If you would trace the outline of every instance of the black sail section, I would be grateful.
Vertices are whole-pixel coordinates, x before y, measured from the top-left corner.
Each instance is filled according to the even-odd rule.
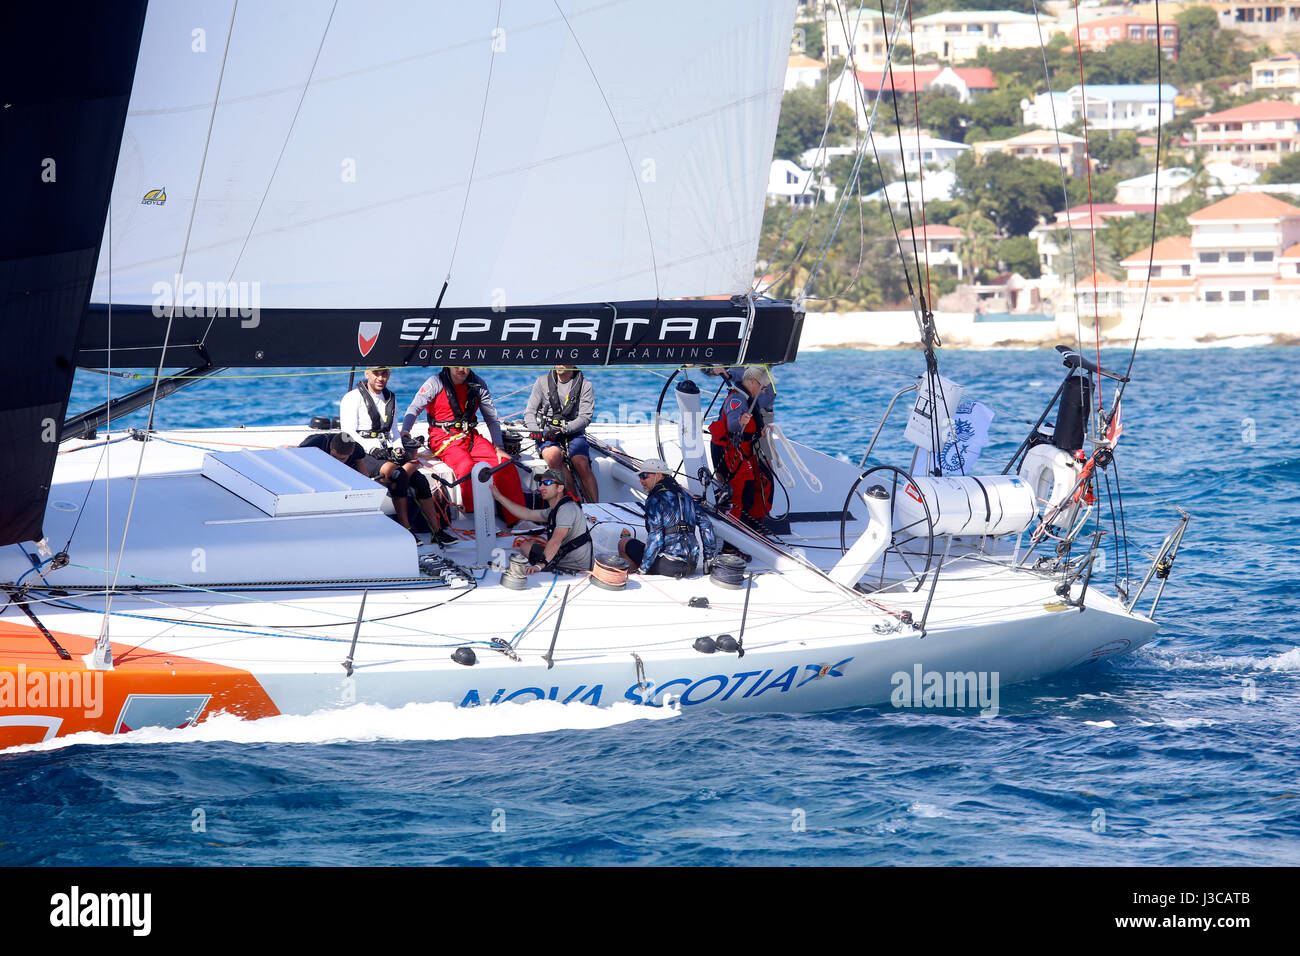
[[[794,360],[804,313],[790,302],[761,299],[755,301],[752,324],[745,298],[727,300],[647,301],[480,309],[338,310],[248,309],[246,314],[205,315],[198,305],[185,314],[178,305],[166,355],[167,366],[190,365],[296,367],[367,365],[478,365],[494,367],[549,366],[564,360],[585,366],[716,364],[777,364]],[[156,367],[167,323],[167,311],[159,306],[113,305],[113,366]],[[77,360],[81,366],[104,366],[107,358],[106,309],[92,305]]]
[[[146,8],[144,0],[114,2],[56,3],[8,2],[0,5],[0,319],[5,337],[0,376],[0,443],[5,455],[0,474],[0,545],[40,538],[51,476],[74,373],[81,327],[90,295],[130,95]]]

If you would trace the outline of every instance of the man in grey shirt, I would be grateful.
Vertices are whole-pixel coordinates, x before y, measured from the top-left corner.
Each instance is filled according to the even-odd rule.
[[[584,433],[594,415],[594,390],[581,371],[569,366],[558,365],[534,383],[524,414],[525,425],[534,433],[539,433],[538,450],[549,467],[563,473],[567,490],[572,494],[575,489],[572,476],[564,466],[564,456],[566,451],[581,484],[583,500],[595,503],[598,499],[598,485],[590,464],[590,450]]]
[[[565,491],[563,475],[556,469],[548,469],[538,478],[538,485],[547,507],[539,510],[525,508],[510,500],[493,485],[492,493],[501,507],[520,519],[546,524],[546,543],[542,545],[535,542],[520,545],[519,550],[530,561],[526,572],[530,574],[540,570],[551,570],[584,573],[589,572],[593,565],[593,547],[584,513],[579,502]]]

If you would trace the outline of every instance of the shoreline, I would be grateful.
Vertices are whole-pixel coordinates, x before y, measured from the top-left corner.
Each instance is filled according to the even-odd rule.
[[[1081,337],[1085,347],[1096,342],[1091,322],[1077,325],[1074,316],[1009,316],[1004,320],[990,321],[989,317],[970,313],[935,313],[935,324],[944,347],[977,350],[1012,349],[1051,349],[1059,345],[1076,347]],[[914,314],[908,311],[856,313],[807,312],[800,338],[799,352],[845,349],[872,351],[921,348]],[[1230,334],[1220,334],[1170,316],[1148,314],[1143,324],[1140,344],[1143,349],[1190,350],[1225,348],[1283,347],[1300,345],[1300,330],[1275,331],[1239,322]],[[1120,321],[1108,328],[1104,320],[1100,343],[1103,348],[1132,347],[1137,322]]]

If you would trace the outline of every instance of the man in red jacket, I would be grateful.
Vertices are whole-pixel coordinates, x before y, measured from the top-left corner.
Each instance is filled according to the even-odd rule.
[[[468,367],[445,367],[424,383],[409,406],[403,421],[401,437],[406,443],[418,414],[422,411],[428,415],[429,423],[428,443],[430,452],[450,467],[458,480],[470,473],[476,463],[482,461],[493,467],[509,459],[504,450],[501,430],[489,390],[485,382]],[[492,480],[507,498],[521,506],[525,503],[517,469],[511,465],[495,473]],[[473,511],[473,483],[467,480],[460,485],[464,510]],[[478,415],[480,411],[492,439],[486,441],[477,431]],[[502,516],[508,525],[515,524],[517,517],[505,511]]]

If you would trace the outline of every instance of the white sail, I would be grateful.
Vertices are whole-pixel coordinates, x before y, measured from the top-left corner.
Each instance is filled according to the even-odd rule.
[[[93,302],[113,302],[156,303],[183,264],[186,283],[202,283],[210,305],[217,285],[255,288],[259,307],[268,308],[428,308],[451,270],[446,306],[516,305],[679,297],[744,292],[751,283],[794,8],[788,0],[562,0],[557,4],[512,0],[498,4],[331,0],[239,4],[231,27],[232,0],[189,0],[150,5],[113,194],[110,239],[101,251]]]

